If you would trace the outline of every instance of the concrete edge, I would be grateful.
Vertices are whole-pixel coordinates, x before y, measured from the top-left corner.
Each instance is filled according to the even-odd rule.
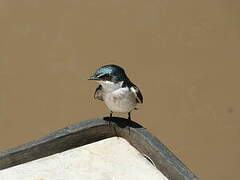
[[[15,148],[0,153],[0,170],[27,162],[71,149],[77,147],[92,143],[109,137],[118,136],[125,139],[139,151],[151,159],[151,160],[162,173],[171,180],[177,179],[178,180],[184,179],[185,180],[196,180],[198,179],[171,151],[146,129],[137,123],[126,119],[115,117],[110,118],[108,117],[90,120],[89,120],[72,125],[57,131],[45,137],[33,141]]]

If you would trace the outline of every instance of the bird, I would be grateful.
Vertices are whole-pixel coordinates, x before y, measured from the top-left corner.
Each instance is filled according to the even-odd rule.
[[[114,112],[127,113],[128,113],[128,119],[131,120],[131,113],[132,111],[137,109],[136,107],[138,103],[143,103],[143,96],[140,90],[136,85],[132,83],[126,74],[124,69],[118,65],[110,64],[109,65],[105,65],[96,70],[95,74],[89,77],[88,80],[93,80],[98,81],[99,85],[96,89],[94,94],[94,98],[98,100],[103,101],[107,107],[110,111],[110,118]]]

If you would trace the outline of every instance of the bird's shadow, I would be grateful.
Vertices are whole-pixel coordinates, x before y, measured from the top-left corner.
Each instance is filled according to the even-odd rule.
[[[144,127],[134,121],[127,119],[119,117],[105,117],[102,119],[109,122],[110,125],[112,121],[114,123],[119,127],[122,128],[128,127],[135,128],[142,128]]]

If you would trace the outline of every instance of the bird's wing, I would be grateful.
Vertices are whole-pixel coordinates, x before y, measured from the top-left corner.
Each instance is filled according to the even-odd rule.
[[[143,103],[143,97],[138,87],[134,85],[129,89],[135,94],[135,96],[138,104],[139,103]]]
[[[99,100],[103,101],[103,94],[102,87],[100,84],[96,89],[94,94],[94,98]]]

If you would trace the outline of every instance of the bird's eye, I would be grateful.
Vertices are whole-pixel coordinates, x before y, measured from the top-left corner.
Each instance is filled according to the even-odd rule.
[[[108,81],[106,80],[111,80],[111,76],[109,74],[105,74],[100,77],[102,80]]]

